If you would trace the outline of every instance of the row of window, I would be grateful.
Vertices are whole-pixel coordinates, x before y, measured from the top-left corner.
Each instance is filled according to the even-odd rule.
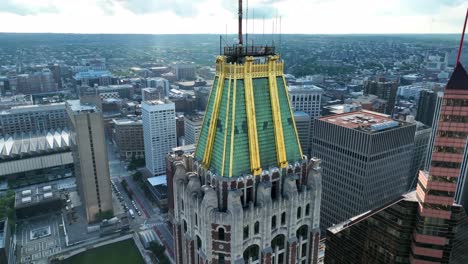
[[[468,100],[466,99],[444,99],[442,104],[446,106],[468,106]]]
[[[277,228],[277,219],[276,215],[273,215],[271,221],[271,228],[272,230]],[[243,234],[243,238],[246,239],[249,237],[249,227],[248,225],[244,227]],[[286,225],[286,214],[284,211],[281,215],[281,226],[282,226]],[[257,220],[254,225],[254,235],[259,233],[259,223]],[[297,210],[297,214],[296,216],[298,220],[302,217],[302,207],[298,207]],[[305,216],[309,216],[310,214],[310,204],[307,204],[305,210]]]

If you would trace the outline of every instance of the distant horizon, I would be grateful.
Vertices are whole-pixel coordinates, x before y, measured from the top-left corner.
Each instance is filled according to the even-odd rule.
[[[71,1],[53,0],[0,0],[0,16],[4,22],[0,24],[0,32],[14,33],[113,34],[216,34],[237,33],[237,1],[229,0],[179,0],[175,1],[163,0],[89,0]],[[461,32],[467,8],[465,0],[388,0],[382,1],[364,0],[244,0],[244,32],[256,33],[313,34],[339,35],[358,34],[456,34]]]
[[[30,34],[34,35],[45,34],[53,34],[58,35],[62,34],[67,35],[208,35],[225,36],[225,33],[106,33],[108,32],[100,33],[84,33],[62,32],[0,32],[0,34]],[[461,32],[454,32],[452,33],[282,33],[270,34],[272,33],[265,34],[261,34],[257,33],[253,34],[249,33],[249,36],[253,35],[257,36],[286,35],[286,36],[291,35],[324,35],[328,36],[343,35],[456,35],[461,36]],[[229,33],[226,35],[232,36],[236,36],[238,33]],[[468,39],[463,40],[468,42]]]

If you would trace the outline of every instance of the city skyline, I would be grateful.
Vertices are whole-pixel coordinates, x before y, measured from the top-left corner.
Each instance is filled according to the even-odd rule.
[[[237,1],[211,0],[190,1],[186,0],[167,1],[117,0],[84,0],[80,2],[51,0],[5,0],[0,3],[0,14],[6,23],[0,24],[0,32],[43,33],[127,33],[150,34],[184,34],[207,33],[219,34],[236,32],[236,9]],[[426,34],[435,33],[460,33],[465,6],[462,0],[448,1],[429,0],[404,1],[400,0],[382,1],[360,0],[355,1],[333,0],[249,0],[248,16],[244,7],[244,17],[249,16],[247,28],[248,33],[268,34],[281,32],[285,34],[378,34],[417,33]]]

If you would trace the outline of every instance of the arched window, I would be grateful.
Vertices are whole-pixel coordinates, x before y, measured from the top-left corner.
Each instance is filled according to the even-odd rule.
[[[259,232],[259,222],[257,222],[259,221],[255,222],[254,227],[254,234],[258,234]]]
[[[183,227],[184,233],[187,232],[187,223],[184,219],[183,223]]]
[[[301,216],[302,212],[302,208],[300,207],[298,207],[297,212],[297,219],[300,219],[302,215]]]
[[[200,249],[202,246],[202,242],[199,236],[197,234],[197,250],[201,250]]]
[[[286,223],[286,214],[284,211],[281,215],[281,225],[285,225]]]
[[[258,264],[259,258],[260,249],[258,245],[251,245],[244,251],[243,255],[244,263],[252,263],[257,262]]]
[[[307,216],[309,216],[310,212],[310,204],[308,204],[306,205],[305,214]]]
[[[301,226],[298,230],[297,229],[296,235],[298,239],[303,238],[301,239],[306,240],[308,236],[308,226],[306,225]]]
[[[279,235],[278,235],[273,239],[271,243],[271,247],[275,250],[277,247],[279,251],[285,248],[285,236],[281,234]]]
[[[276,216],[273,216],[271,220],[271,228],[274,229],[276,228]]]
[[[222,240],[223,242],[225,239],[225,232],[224,227],[223,229],[222,227],[218,229],[218,240]]]
[[[243,239],[247,239],[249,236],[249,226],[247,225],[248,226],[244,226],[243,233]]]

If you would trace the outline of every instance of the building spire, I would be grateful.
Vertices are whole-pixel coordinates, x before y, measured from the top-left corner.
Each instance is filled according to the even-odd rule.
[[[455,66],[456,68],[459,62],[463,45],[465,32],[468,18],[468,7],[467,10],[465,18],[463,30],[459,47],[457,58]]]
[[[242,4],[243,0],[239,0],[238,3],[238,31],[239,45],[242,46],[243,44],[242,24],[243,15],[243,11]]]

